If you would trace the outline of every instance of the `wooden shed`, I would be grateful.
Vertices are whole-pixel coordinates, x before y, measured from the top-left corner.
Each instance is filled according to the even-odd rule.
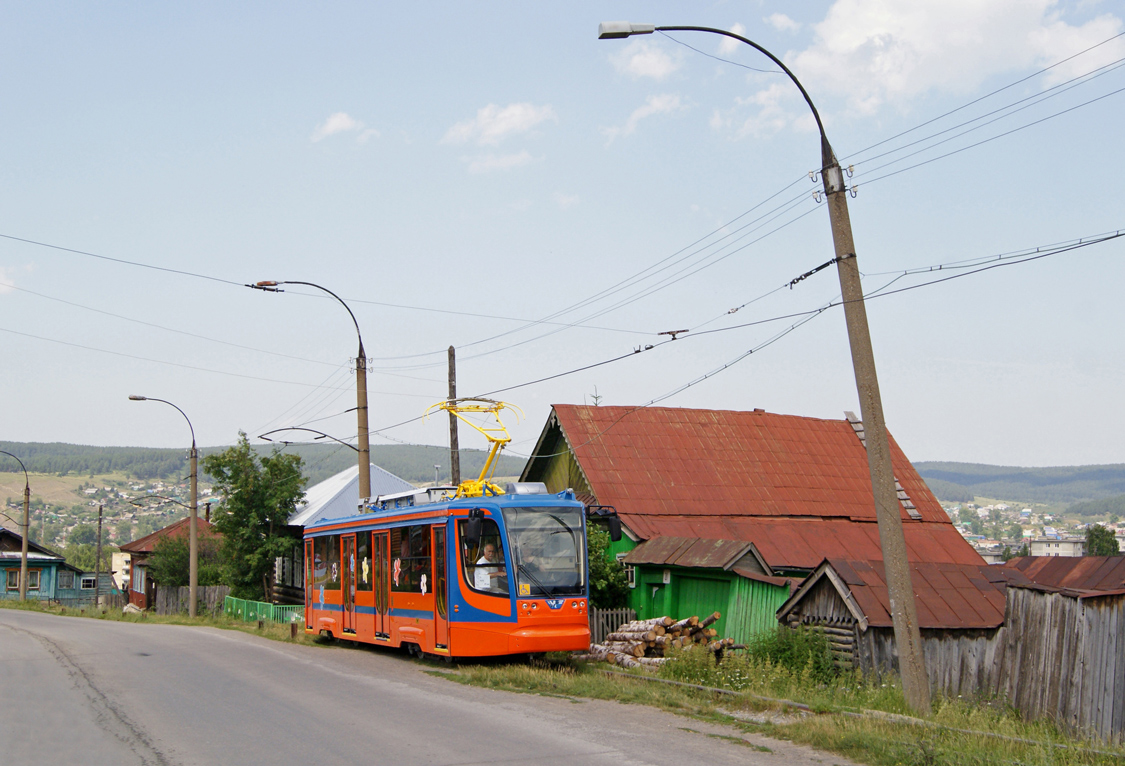
[[[789,597],[795,581],[785,577],[776,577],[752,543],[742,541],[704,540],[695,538],[655,537],[640,544],[623,558],[623,563],[631,569],[630,579],[640,599],[645,601],[645,614],[670,615],[679,618],[718,612],[723,616],[714,624],[720,635],[745,643],[758,633],[776,628],[775,610]]]
[[[986,565],[910,562],[911,574],[926,666],[932,689],[950,696],[975,694],[997,688],[1004,644],[997,636],[1004,623],[1006,591],[1010,583],[1031,584],[1019,571]],[[813,627],[826,633],[838,662],[871,673],[898,672],[898,657],[882,561],[856,561],[825,559],[776,613],[783,625]]]

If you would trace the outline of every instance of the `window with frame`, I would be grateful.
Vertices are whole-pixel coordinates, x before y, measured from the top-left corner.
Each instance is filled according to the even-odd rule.
[[[74,571],[64,570],[58,570],[57,577],[58,588],[65,590],[74,590]]]
[[[6,579],[6,590],[19,590],[19,579],[20,569],[8,569]]]
[[[90,575],[85,575],[81,578],[80,589],[85,590],[94,590],[97,584],[97,580],[96,576]]]
[[[374,575],[373,568],[374,564],[371,552],[371,532],[364,531],[357,534],[356,539],[356,563],[355,584],[357,591],[368,592],[372,590]]]
[[[627,577],[627,584],[629,588],[636,588],[635,567],[624,562],[627,553],[623,552],[615,554],[616,561],[625,569]]]
[[[480,539],[475,546],[469,544],[465,537],[466,520],[460,520],[459,525],[463,568],[465,580],[473,590],[494,595],[508,595],[507,567],[504,558],[504,552],[497,523],[493,519],[482,519]]]
[[[395,592],[404,592],[427,593],[432,592],[430,525],[407,526],[391,529],[391,590]]]
[[[37,569],[28,569],[28,576],[27,591],[38,591],[40,588],[41,571]]]

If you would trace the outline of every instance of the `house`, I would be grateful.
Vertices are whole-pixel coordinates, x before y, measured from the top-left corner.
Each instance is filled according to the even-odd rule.
[[[726,622],[726,633],[746,633],[750,626],[774,624],[774,611],[789,595],[787,580],[804,579],[828,557],[868,561],[882,558],[862,424],[850,414],[843,420],[829,420],[753,411],[555,405],[519,480],[544,482],[552,493],[571,487],[586,504],[614,506],[626,536],[610,550],[635,569],[629,604],[642,619],[668,613],[677,616],[718,611],[730,616],[731,593],[749,588],[737,579],[759,578],[750,604],[742,603],[741,626]],[[948,516],[892,438],[892,459],[909,559],[915,562],[981,565],[982,559],[955,529]],[[705,541],[725,552],[721,561],[701,562],[693,553],[681,564],[672,559],[675,540]],[[720,543],[750,546],[735,559]]]
[[[73,605],[93,602],[96,590],[95,574],[85,572],[67,563],[63,556],[33,542],[29,541],[27,559],[28,575],[27,598]],[[22,537],[14,532],[0,527],[0,575],[4,589],[0,593],[0,598],[19,599],[21,562],[22,558]],[[109,594],[113,590],[109,574],[103,572],[101,594]]]
[[[139,539],[119,546],[120,551],[128,555],[128,575],[124,579],[127,584],[127,594],[129,602],[142,609],[147,609],[155,604],[157,586],[149,574],[147,561],[159,542],[165,539],[176,537],[188,537],[190,530],[190,515],[176,522]],[[197,534],[198,538],[218,536],[208,519],[197,518]]]
[[[1083,557],[1085,550],[1085,539],[1081,537],[1066,537],[1058,535],[1030,539],[1030,552],[1032,557]]]
[[[925,662],[932,689],[950,696],[975,694],[982,689],[995,688],[1001,642],[997,639],[1004,622],[1007,587],[1011,584],[1031,584],[1027,577],[1017,570],[983,564],[910,562],[910,569]],[[825,559],[777,612],[778,620],[793,627],[814,627],[826,635],[838,664],[861,669],[866,675],[897,671],[898,659],[883,561]]]
[[[1111,556],[1065,557],[1043,556],[1028,556],[1012,558],[1003,566],[1020,571],[1033,583],[1050,588],[1067,589],[1089,593],[1107,592],[1125,590],[1125,555]]]
[[[322,481],[307,490],[303,501],[288,518],[288,525],[292,530],[296,543],[290,555],[276,558],[272,599],[273,603],[304,604],[303,548],[300,544],[304,527],[326,519],[334,519],[357,514],[359,510],[359,489],[358,464]],[[373,498],[416,490],[413,484],[371,463],[371,492]]]

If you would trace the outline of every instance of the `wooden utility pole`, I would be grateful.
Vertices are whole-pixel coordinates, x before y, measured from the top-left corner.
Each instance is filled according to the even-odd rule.
[[[458,422],[456,417],[451,411],[449,415],[450,425],[450,450],[451,484],[458,487],[461,482],[459,451]],[[456,372],[455,349],[452,345],[448,348],[448,397],[451,402],[457,398],[456,388]]]
[[[96,551],[95,576],[95,600],[94,605],[96,609],[99,605],[100,599],[100,569],[102,550],[102,541],[103,513],[104,505],[99,504]]]

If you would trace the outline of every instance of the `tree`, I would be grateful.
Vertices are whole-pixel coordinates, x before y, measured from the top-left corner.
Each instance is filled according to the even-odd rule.
[[[287,519],[304,496],[301,458],[293,454],[284,454],[276,447],[270,455],[259,457],[251,448],[245,433],[240,431],[238,444],[218,454],[206,456],[203,469],[215,480],[213,490],[223,496],[223,504],[211,515],[215,528],[223,537],[224,581],[232,587],[232,595],[240,598],[263,599],[270,593],[275,558],[292,550],[294,539],[286,530]]]
[[[1017,523],[1013,523],[1008,530],[1008,537],[1014,540],[1022,540],[1023,533],[1023,529],[1021,525]]]
[[[1091,524],[1086,528],[1085,543],[1085,554],[1091,556],[1110,556],[1119,554],[1119,545],[1112,530],[1097,524]]]
[[[189,585],[190,556],[188,534],[182,534],[167,536],[159,540],[147,560],[149,574],[158,585],[168,587],[185,587]],[[213,535],[201,533],[198,538],[198,585],[203,587],[221,584],[222,572],[221,539]]]
[[[590,605],[595,608],[608,609],[622,608],[627,606],[628,592],[627,574],[623,566],[613,558],[607,557],[607,551],[611,542],[609,533],[596,524],[589,524],[587,528],[587,541],[590,576]]]
[[[96,543],[97,539],[97,532],[95,526],[88,524],[78,524],[72,529],[67,538],[68,544],[73,545],[83,545]]]

